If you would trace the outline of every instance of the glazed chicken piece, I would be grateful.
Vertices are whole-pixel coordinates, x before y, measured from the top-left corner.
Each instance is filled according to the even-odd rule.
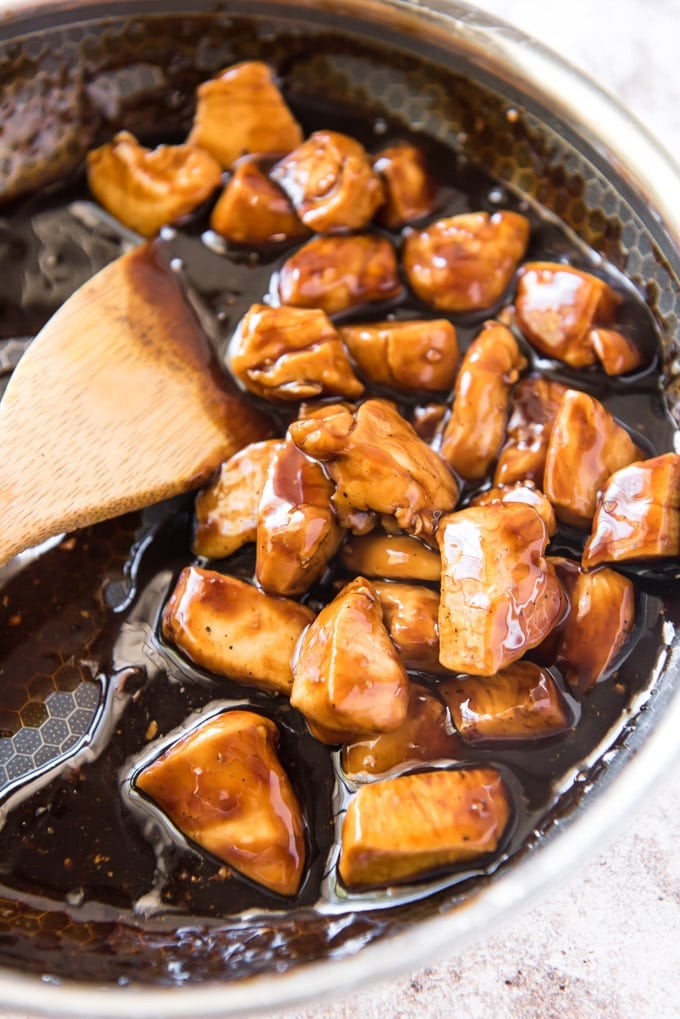
[[[602,563],[673,557],[680,556],[680,454],[667,453],[657,457],[631,464],[615,472],[608,480],[600,496],[591,531],[583,553],[582,561],[584,568],[589,569]]]
[[[596,330],[596,324],[607,325],[613,320],[620,298],[605,282],[589,273],[559,263],[535,262],[524,265],[520,270],[515,304],[517,323],[526,337],[538,351],[575,367],[587,366],[595,363],[597,354],[607,372],[612,375],[633,370],[643,362],[641,354],[630,340],[613,330]]]
[[[420,390],[437,391],[449,390],[453,384],[459,356],[455,329],[447,319],[430,320],[390,321],[343,326],[339,329],[340,335],[360,373],[373,383],[407,392]]]
[[[432,542],[438,517],[455,506],[458,494],[455,480],[441,457],[422,441],[393,405],[384,400],[371,399],[361,404],[354,413],[342,405],[337,405],[337,414],[296,420],[290,426],[289,435],[304,454],[324,463],[327,472],[336,485],[334,502],[341,524],[355,509],[393,516],[401,529]]]
[[[542,377],[531,376],[519,380],[512,396],[511,411],[506,430],[507,437],[499,455],[494,474],[494,485],[507,485],[522,481],[533,481],[537,486],[542,487],[547,450],[551,432],[562,398],[567,390],[566,386]]]
[[[341,558],[343,565],[350,573],[395,580],[407,580],[431,582],[439,582],[441,573],[441,559],[439,553],[418,539],[408,535],[390,534],[367,534],[348,538],[341,550]]]
[[[282,304],[310,308],[320,308],[330,315],[363,305],[392,300],[402,293],[395,252],[388,239],[375,235],[357,234],[350,236],[323,236],[314,238],[300,248],[284,262],[279,275],[278,293]]]
[[[468,744],[487,740],[522,741],[546,738],[566,731],[573,722],[572,714],[555,680],[547,670],[532,662],[519,661],[491,676],[460,677],[443,681],[437,689],[450,709],[456,729]]]
[[[527,650],[540,644],[562,617],[565,606],[564,595],[554,569],[544,557],[548,536],[545,524],[533,508],[522,503],[496,503],[491,505],[471,507],[443,517],[437,534],[442,558],[441,598],[439,618],[440,662],[449,670],[484,676],[492,675],[521,658]]]
[[[294,896],[299,889],[305,864],[304,822],[301,807],[277,755],[279,730],[273,721],[252,711],[230,710],[212,717],[172,745],[137,774],[135,781],[138,788],[154,801],[187,838],[253,881],[283,896]]]
[[[263,589],[271,594],[292,596],[304,593],[321,575],[340,545],[344,532],[338,523],[331,502],[334,486],[326,476],[320,464],[305,457],[291,441],[280,444],[272,457],[259,504],[257,526],[256,579]]]
[[[562,400],[552,430],[547,451],[544,475],[544,491],[554,508],[559,521],[578,528],[588,528],[595,512],[599,491],[612,473],[642,457],[642,452],[629,435],[598,400],[581,391],[568,390]]]
[[[512,387],[527,364],[511,332],[506,326],[496,323],[487,323],[482,331],[473,341],[463,359],[456,383],[452,412],[444,432],[441,450],[442,455],[458,474],[466,480],[480,480],[485,477],[503,442]]]
[[[442,311],[462,313],[489,309],[500,299],[509,285],[528,244],[530,224],[524,216],[510,211],[499,211],[490,216],[487,212],[462,214],[438,220],[421,229],[408,232],[404,243],[403,262],[410,286],[422,301]]]
[[[439,674],[443,671],[439,661],[439,641],[438,628],[439,594],[430,588],[415,584],[376,581],[373,585],[381,604],[384,621],[391,638],[407,669]]]
[[[550,560],[566,593],[569,607],[564,619],[550,636],[545,645],[537,649],[536,656],[539,660],[557,664],[571,688],[581,694],[586,693],[595,683],[609,675],[616,666],[621,650],[634,626],[636,613],[633,581],[605,566],[587,574],[576,561],[552,556]]]
[[[404,142],[392,145],[382,150],[374,156],[373,167],[383,178],[385,194],[385,203],[379,210],[376,217],[377,221],[389,229],[397,229],[404,225],[429,215],[433,212],[436,202],[436,186],[427,171],[423,152],[412,144]]]
[[[281,441],[273,439],[250,444],[223,463],[217,476],[211,484],[197,494],[195,505],[195,525],[192,549],[196,555],[214,559],[220,559],[231,555],[245,545],[256,540],[258,506],[270,462]]]
[[[162,617],[163,636],[200,667],[238,682],[286,694],[290,691],[293,681],[291,659],[303,630],[314,619],[314,613],[308,608],[292,600],[269,596],[244,581],[212,571],[192,566],[183,569]]]
[[[397,729],[406,717],[409,698],[409,686],[407,674],[382,620],[380,602],[370,582],[359,576],[345,587],[319,614],[302,637],[294,667],[294,680],[290,701],[315,727],[314,734],[324,742],[339,743],[356,735],[372,735]]]
[[[369,783],[360,787],[350,801],[342,827],[339,872],[344,884],[353,889],[390,885],[416,880],[440,868],[466,862],[496,851],[511,816],[511,802],[499,772],[491,767],[421,772]]]
[[[323,311],[311,308],[275,307],[254,303],[239,324],[230,342],[228,357],[231,370],[238,380],[251,392],[275,402],[287,402],[327,395],[337,395],[355,398],[363,392],[363,385],[355,376],[337,331]]]
[[[307,236],[309,232],[296,214],[284,192],[273,182],[263,170],[258,156],[243,156],[234,166],[232,176],[211,213],[210,226],[217,233],[233,244],[253,246],[257,247],[277,243],[288,242]]]
[[[318,233],[363,229],[368,223],[384,199],[383,185],[379,174],[374,171],[370,160],[362,145],[352,138],[339,132],[322,130],[314,132],[308,139],[282,159],[271,171],[271,176],[286,193],[303,223],[310,229]]]
[[[211,195],[221,182],[221,168],[209,153],[188,145],[161,145],[152,150],[144,147],[127,131],[117,133],[112,142],[90,152],[87,158],[88,185],[93,195],[104,208],[127,227],[146,237],[154,237],[162,227],[193,211]]]
[[[395,769],[438,760],[460,760],[464,755],[464,747],[458,735],[451,730],[446,709],[440,699],[419,684],[411,683],[408,712],[405,721],[392,732],[346,743],[341,750],[341,767],[346,777],[355,782],[366,781],[375,776],[385,776]]]
[[[532,507],[538,514],[544,522],[548,536],[552,537],[558,528],[554,510],[551,503],[543,493],[531,482],[524,483],[519,482],[513,485],[497,486],[485,490],[470,500],[469,506],[483,506],[498,503],[524,503]]]
[[[250,153],[278,155],[288,152],[302,142],[302,129],[292,114],[275,83],[270,69],[264,62],[248,61],[231,66],[212,79],[200,85],[197,91],[197,106],[192,129],[187,142],[211,153],[224,169],[230,169],[239,158]]]
[[[606,374],[613,376],[629,373],[639,368],[644,362],[644,356],[633,340],[615,330],[599,327],[590,330],[590,340],[592,347]]]

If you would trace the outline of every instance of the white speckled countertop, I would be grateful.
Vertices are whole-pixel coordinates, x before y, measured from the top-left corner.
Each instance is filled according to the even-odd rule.
[[[680,1016],[680,763],[623,830],[590,863],[565,878],[565,883],[542,902],[488,939],[391,984],[354,994],[334,1004],[280,1014],[286,1019],[435,1019],[452,1016],[479,1019],[670,1019]],[[510,22],[549,45],[616,95],[680,161],[680,0],[477,0],[477,6]]]

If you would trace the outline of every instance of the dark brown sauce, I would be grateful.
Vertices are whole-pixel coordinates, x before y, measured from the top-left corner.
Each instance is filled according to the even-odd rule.
[[[329,953],[377,937],[389,921],[384,894],[347,895],[334,876],[336,837],[334,814],[347,797],[335,755],[315,740],[287,701],[199,671],[159,637],[158,617],[179,569],[193,560],[190,551],[192,500],[189,496],[80,533],[23,565],[9,567],[0,596],[0,790],[4,794],[0,839],[0,959],[33,971],[84,978],[167,982],[252,973]],[[274,718],[281,729],[281,759],[304,806],[309,856],[305,878],[296,901],[286,901],[224,868],[171,832],[131,793],[130,778],[141,757],[203,710],[245,703]],[[639,571],[637,629],[618,670],[575,703],[576,726],[566,734],[517,746],[487,744],[465,748],[465,763],[499,766],[514,797],[515,818],[499,857],[404,891],[390,900],[389,922],[395,929],[411,915],[403,903],[460,883],[460,891],[531,844],[556,808],[557,795],[588,771],[590,757],[623,725],[638,696],[649,687],[661,645],[664,620],[680,621],[677,587],[669,580]],[[622,420],[650,453],[672,449],[673,427],[663,403],[653,363],[658,344],[651,316],[633,287],[572,240],[553,220],[524,205],[484,173],[444,147],[425,140],[430,166],[440,181],[438,214],[512,207],[530,216],[533,236],[527,258],[561,259],[606,276],[623,295],[620,323],[644,347],[650,367],[634,376],[612,380],[596,369],[578,372],[539,359],[526,347],[533,368],[592,393]],[[0,279],[0,362],[14,340],[31,336],[77,285],[120,252],[125,234],[101,216],[92,229],[81,183],[18,204],[0,220],[0,243],[8,254]],[[206,209],[158,243],[177,270],[202,323],[222,359],[233,328],[250,305],[269,291],[271,278],[291,249],[254,253],[217,244],[206,235]],[[307,131],[320,127],[348,130],[374,151],[405,135],[403,131],[376,131],[331,109],[298,111]],[[348,321],[433,314],[409,295],[397,304],[343,316]],[[453,318],[463,350],[494,308],[481,315]],[[557,554],[579,555],[584,536],[562,528],[550,547]],[[253,576],[253,555],[248,551],[216,566],[245,578]],[[328,575],[305,598],[314,606],[331,596],[338,576]],[[420,401],[399,398],[406,414]],[[435,677],[418,677],[436,691]]]

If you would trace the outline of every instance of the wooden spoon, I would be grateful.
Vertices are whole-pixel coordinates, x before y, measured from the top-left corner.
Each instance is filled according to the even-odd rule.
[[[148,505],[198,486],[224,459],[249,442],[270,434],[271,423],[246,403],[220,373],[211,348],[174,274],[166,267],[153,244],[147,244],[113,262],[80,288],[47,323],[18,363],[0,406],[0,563],[47,538]]]

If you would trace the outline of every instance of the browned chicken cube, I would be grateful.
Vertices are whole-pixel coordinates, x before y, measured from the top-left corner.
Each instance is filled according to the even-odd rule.
[[[353,398],[362,394],[363,385],[355,376],[337,331],[323,311],[311,308],[274,307],[254,303],[239,324],[229,345],[229,362],[232,372],[246,388],[258,395],[275,402],[287,402],[327,395],[338,395]]]
[[[372,382],[408,392],[417,390],[440,391],[452,388],[459,356],[455,329],[447,319],[430,320],[391,321],[343,326],[339,331],[343,342],[348,349],[360,373]]]
[[[386,200],[376,217],[378,222],[390,229],[395,229],[429,215],[434,211],[436,200],[436,188],[434,182],[428,173],[423,152],[412,143],[402,142],[390,146],[377,153],[373,161],[374,169],[379,172],[384,182]]]
[[[403,264],[411,287],[420,299],[442,311],[463,313],[489,309],[503,296],[528,245],[529,223],[523,215],[509,211],[500,211],[490,215],[485,212],[462,214],[436,221],[422,229],[410,231],[406,236],[403,254]]]
[[[613,376],[629,373],[639,368],[644,362],[643,354],[632,339],[613,329],[600,327],[591,330],[590,339],[593,349],[606,374]]]
[[[532,345],[543,354],[561,360],[575,368],[595,364],[597,354],[608,374],[615,374],[636,369],[642,362],[642,355],[631,341],[613,330],[605,330],[599,335],[595,325],[604,326],[612,322],[620,299],[607,283],[587,272],[558,263],[536,262],[524,265],[520,271],[516,299],[516,316],[518,325]]]
[[[573,716],[555,680],[547,670],[531,662],[519,661],[491,676],[464,677],[446,680],[439,685],[441,695],[451,711],[456,728],[466,742],[471,743],[488,740],[521,741],[545,738],[564,732],[573,724]]]
[[[396,729],[405,720],[409,698],[409,687],[407,674],[382,620],[380,603],[371,583],[360,576],[346,586],[319,614],[303,635],[295,663],[291,703],[311,721],[331,734],[328,742],[340,742],[355,735],[371,735]]]
[[[562,617],[565,607],[564,594],[553,568],[544,557],[548,536],[545,524],[533,508],[522,503],[496,503],[488,506],[470,507],[442,518],[437,536],[442,558],[441,598],[439,619],[440,661],[449,670],[484,676],[492,675],[516,661],[529,649],[539,645]]]
[[[544,475],[544,491],[554,508],[558,520],[578,528],[589,527],[596,509],[598,493],[612,473],[640,458],[643,454],[625,430],[598,400],[581,391],[568,390],[562,400],[551,433],[547,451]]]
[[[209,153],[188,145],[161,145],[152,150],[144,147],[129,133],[124,131],[117,134],[112,142],[90,152],[87,158],[87,173],[90,190],[99,203],[124,225],[146,237],[153,237],[162,227],[193,211],[212,194],[221,182],[221,168]]]
[[[507,438],[500,452],[494,473],[494,484],[507,485],[522,481],[533,481],[537,486],[542,487],[548,444],[554,421],[562,399],[567,390],[566,386],[543,377],[530,376],[519,381],[512,395],[511,411],[506,430]]]
[[[369,223],[374,213],[384,200],[383,186],[379,174],[374,171],[370,160],[362,145],[354,139],[340,132],[324,130],[314,132],[308,139],[282,159],[271,171],[271,176],[287,194],[300,218],[307,227],[318,233],[361,229]]]
[[[548,640],[546,650],[551,661],[559,667],[571,687],[582,695],[615,668],[621,650],[633,628],[635,621],[635,595],[632,581],[613,570],[605,567],[586,573],[577,562],[556,556],[551,561],[567,595],[569,606],[567,615]],[[546,657],[543,648],[538,648],[538,657],[543,661]]]
[[[501,447],[505,433],[511,389],[527,363],[520,351],[514,336],[506,326],[489,322],[472,343],[464,356],[456,383],[452,413],[444,431],[441,454],[458,474],[466,480],[481,480],[488,472]]]
[[[294,442],[306,455],[323,462],[336,487],[334,502],[341,523],[345,522],[345,512],[368,511],[393,516],[403,530],[432,542],[438,517],[455,506],[458,494],[456,481],[441,457],[419,438],[413,429],[390,403],[384,400],[371,399],[361,404],[354,413],[342,405],[337,405],[337,414],[296,420],[291,424],[289,432]]]
[[[408,535],[390,534],[369,534],[349,538],[342,547],[341,552],[342,563],[349,572],[388,579],[439,582],[441,573],[441,560],[439,552],[415,538]]]
[[[299,889],[305,864],[304,820],[299,802],[277,755],[279,732],[273,721],[252,711],[232,710],[213,716],[165,750],[163,754],[140,771],[135,778],[137,787],[153,800],[187,838],[253,881],[283,896],[294,896]]]
[[[290,440],[280,444],[272,458],[259,505],[257,527],[256,577],[262,588],[270,594],[295,595],[304,593],[323,572],[340,545],[344,532],[338,523],[331,502],[334,486],[318,463],[305,457]]]
[[[439,594],[430,588],[415,584],[375,581],[374,587],[381,604],[385,624],[392,640],[399,653],[406,668],[431,673],[441,673],[442,668],[439,662],[439,641],[438,628]]]
[[[293,681],[291,659],[301,634],[314,618],[314,612],[292,600],[270,596],[237,578],[191,566],[182,570],[162,618],[162,634],[192,661],[203,668],[236,681],[286,694],[290,691]]]
[[[269,178],[260,165],[260,158],[256,156],[244,156],[235,164],[231,178],[211,213],[210,225],[213,230],[233,244],[259,246],[295,240],[307,236],[309,232],[296,214],[284,192]]]
[[[345,743],[341,752],[341,766],[346,776],[353,781],[365,781],[374,776],[384,776],[398,768],[439,760],[458,760],[464,756],[464,747],[457,733],[452,731],[448,718],[448,714],[441,700],[419,684],[412,683],[407,718],[395,731],[364,739]]]
[[[391,300],[400,295],[402,290],[394,248],[386,238],[368,234],[358,234],[350,236],[323,236],[314,238],[300,248],[285,261],[280,271],[278,289],[281,302],[288,305],[311,308],[322,308],[329,316],[362,305]]]
[[[583,566],[588,569],[605,562],[620,562],[650,558],[677,557],[680,553],[680,454],[667,453],[660,456],[629,465],[614,473],[608,480],[600,496],[591,531],[582,556]]]
[[[440,868],[470,861],[497,849],[511,815],[511,802],[499,772],[492,768],[464,768],[466,769],[429,771],[395,777],[361,786],[350,801],[342,828],[339,872],[344,884],[353,889],[390,885],[418,879]]]
[[[200,85],[197,91],[197,106],[193,126],[188,142],[210,152],[225,169],[230,169],[239,158],[248,153],[279,155],[290,151],[302,142],[302,129],[292,114],[275,83],[270,69],[264,62],[248,61],[231,66],[212,79]]]
[[[217,559],[229,556],[245,545],[256,540],[257,516],[260,498],[271,458],[280,444],[279,440],[274,439],[250,444],[223,463],[215,480],[197,495],[195,503],[195,525],[193,541],[193,550],[196,555]]]
[[[482,506],[500,502],[507,503],[524,503],[534,508],[544,522],[548,536],[552,537],[558,528],[555,513],[551,503],[543,493],[531,482],[524,483],[519,482],[513,485],[503,485],[490,488],[485,490],[470,500],[469,505]]]

